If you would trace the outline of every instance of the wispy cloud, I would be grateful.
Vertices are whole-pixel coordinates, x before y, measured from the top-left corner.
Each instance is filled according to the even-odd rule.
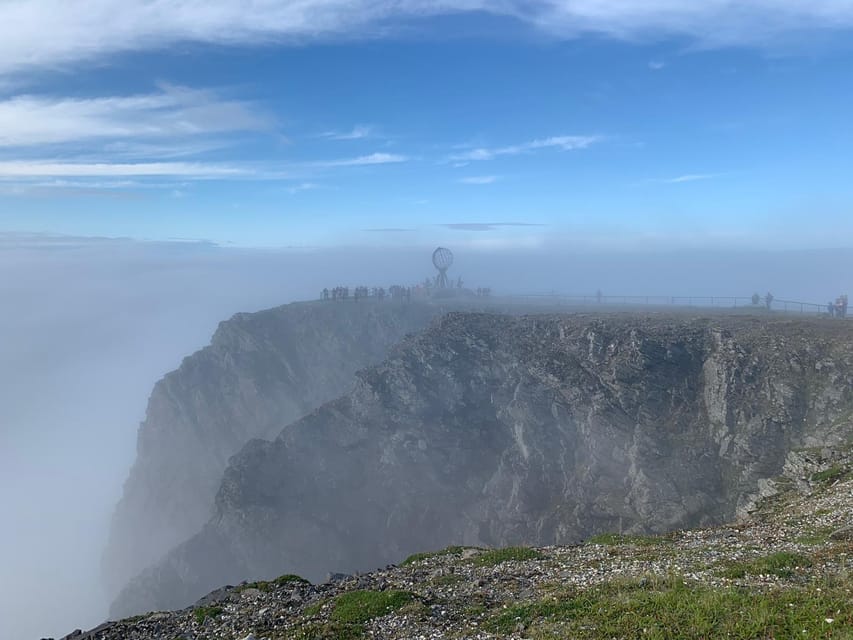
[[[449,223],[441,225],[446,228],[459,231],[492,231],[508,227],[541,227],[546,225],[538,223],[514,222],[489,222],[485,223],[475,222],[466,222],[462,223]]]
[[[357,157],[326,161],[321,161],[310,163],[311,166],[322,168],[328,168],[358,166],[376,165],[387,164],[402,163],[409,160],[408,156],[377,152],[371,154]]]
[[[46,161],[0,161],[0,179],[19,178],[70,177],[124,177],[128,176],[145,177],[177,177],[199,179],[237,177],[253,175],[248,170],[232,166],[201,163],[168,162],[158,163],[73,163]]]
[[[487,185],[495,182],[500,178],[497,176],[490,175],[486,176],[475,176],[465,177],[458,180],[461,184],[476,185]]]
[[[454,163],[489,160],[502,156],[508,156],[534,152],[539,150],[550,149],[561,151],[568,151],[584,149],[600,141],[601,136],[574,136],[562,135],[528,141],[524,143],[500,147],[488,148],[484,147],[476,148],[461,153],[450,155],[449,160]]]
[[[301,192],[315,190],[321,188],[321,185],[316,183],[310,182],[304,182],[290,187],[286,190],[292,195],[294,195]]]
[[[146,0],[89,0],[83,12],[77,3],[64,0],[6,0],[0,4],[0,74],[35,68],[55,68],[83,61],[102,61],[106,55],[124,52],[163,49],[181,42],[256,45],[361,37],[379,37],[397,32],[395,27],[425,17],[466,12],[481,12],[508,17],[556,38],[574,38],[591,33],[619,39],[647,41],[681,36],[707,46],[750,45],[764,46],[791,35],[816,30],[839,30],[853,27],[853,4],[848,0],[708,0],[685,2],[673,0],[612,0],[606,3],[599,0],[465,0],[376,2],[371,0],[266,0],[253,2],[247,11],[245,0],[173,0],[165,3]]]
[[[648,68],[653,71],[658,71],[663,69],[666,67],[666,63],[662,61],[657,60],[653,60],[648,63]]]
[[[662,179],[652,181],[667,184],[677,184],[705,180],[709,180],[719,176],[719,174],[686,174],[675,177]]]
[[[221,99],[214,92],[164,85],[158,92],[138,95],[97,97],[85,99],[36,95],[18,95],[0,101],[0,147],[23,147],[48,144],[89,143],[99,140],[118,140],[116,144],[131,145],[138,139],[168,141],[168,146],[174,147],[177,139],[196,139],[203,136],[270,129],[274,120],[246,101]]]
[[[333,140],[356,140],[370,137],[373,133],[372,127],[365,125],[356,125],[353,129],[347,132],[333,131],[326,131],[319,136]]]

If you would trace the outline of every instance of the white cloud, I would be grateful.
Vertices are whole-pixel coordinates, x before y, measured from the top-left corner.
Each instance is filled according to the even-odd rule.
[[[318,162],[312,163],[312,166],[329,168],[340,167],[357,166],[374,165],[407,162],[409,158],[402,155],[377,152],[372,154],[352,158]]]
[[[355,140],[370,137],[372,133],[372,128],[365,125],[356,125],[350,132],[328,131],[320,135],[322,137],[334,140]]]
[[[429,16],[478,11],[508,17],[557,38],[571,38],[590,33],[628,40],[651,40],[674,36],[685,37],[707,46],[764,45],[799,32],[816,29],[835,30],[853,28],[853,1],[849,0],[661,0],[538,0],[396,0],[390,3],[367,0],[222,0],[89,0],[84,4],[67,0],[6,0],[0,4],[0,74],[41,67],[54,69],[83,61],[101,62],[105,56],[121,52],[163,49],[180,42],[252,45],[281,42],[294,44],[319,39],[382,37],[406,21]]]
[[[654,40],[673,36],[686,37],[703,46],[718,47],[735,45],[764,46],[806,31],[848,29],[853,27],[853,2],[849,0],[703,0],[695,2],[680,0],[607,0],[546,0],[535,10],[528,12],[521,8],[524,3],[520,0],[516,6],[522,17],[542,30],[560,37],[572,37],[586,33],[596,33],[615,38],[631,40]]]
[[[653,71],[658,71],[663,69],[666,67],[666,63],[662,61],[657,60],[653,60],[648,63],[648,68]]]
[[[676,184],[696,181],[707,180],[717,177],[717,174],[685,174],[677,177],[659,180],[659,182],[670,184]]]
[[[169,141],[168,146],[175,149],[175,140],[217,134],[263,130],[272,127],[272,121],[247,102],[220,99],[212,92],[165,85],[160,91],[150,94],[88,98],[63,98],[35,95],[20,95],[0,100],[0,147],[21,147],[39,145],[88,142],[115,139],[118,146],[130,147],[137,143],[127,142],[128,138],[160,139]]]
[[[500,156],[523,154],[543,149],[555,149],[561,151],[584,149],[601,140],[599,136],[553,136],[548,138],[534,140],[520,144],[494,148],[477,148],[458,154],[451,155],[449,161],[456,163],[483,160],[490,160]]]
[[[0,179],[19,178],[72,177],[107,177],[128,176],[147,177],[152,176],[163,177],[167,176],[200,179],[251,176],[251,172],[237,167],[200,163],[165,162],[158,163],[73,163],[47,161],[0,161]]]
[[[320,189],[321,185],[316,183],[308,182],[305,182],[292,186],[287,189],[288,193],[292,195],[305,191]]]
[[[498,176],[488,175],[490,176],[475,176],[465,177],[458,180],[461,184],[476,185],[484,185],[491,184],[495,182],[499,179]]]

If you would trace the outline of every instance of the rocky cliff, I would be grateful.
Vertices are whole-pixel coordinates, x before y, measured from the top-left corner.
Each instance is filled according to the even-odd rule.
[[[395,348],[385,363],[362,370],[352,391],[285,427],[274,441],[252,441],[231,460],[216,498],[216,511],[203,530],[134,580],[114,604],[113,616],[185,605],[219,584],[292,572],[314,579],[329,571],[363,570],[398,560],[413,551],[455,544],[480,546],[570,544],[598,532],[651,533],[727,520],[749,504],[761,480],[778,474],[790,449],[848,440],[853,399],[853,328],[847,323],[779,318],[555,315],[523,317],[455,313]]]
[[[286,425],[350,389],[355,371],[382,360],[390,347],[409,333],[422,330],[442,307],[426,304],[362,303],[357,304],[299,303],[251,314],[239,314],[220,324],[209,346],[186,358],[178,369],[157,382],[138,433],[137,457],[116,510],[102,568],[108,590],[116,594],[130,578],[202,528],[213,512],[214,498],[229,458],[252,438],[273,438]]]

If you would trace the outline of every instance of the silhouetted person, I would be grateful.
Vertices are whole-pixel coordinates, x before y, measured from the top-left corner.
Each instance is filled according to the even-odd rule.
[[[835,315],[835,304],[834,302],[830,300],[827,304],[827,311],[830,317],[834,317]]]
[[[768,292],[767,293],[765,297],[765,304],[767,309],[770,310],[774,297],[772,293]]]

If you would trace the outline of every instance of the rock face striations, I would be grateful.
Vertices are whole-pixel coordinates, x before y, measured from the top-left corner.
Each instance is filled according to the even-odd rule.
[[[239,314],[220,325],[209,346],[186,358],[178,369],[157,382],[149,401],[146,417],[139,430],[136,460],[113,518],[111,533],[103,564],[104,581],[111,592],[117,593],[129,579],[202,528],[212,514],[215,495],[230,456],[252,438],[274,438],[284,426],[350,389],[356,370],[381,361],[391,347],[408,333],[422,330],[440,309],[426,304],[347,304],[345,309],[331,302],[327,304],[297,303],[253,314]]]
[[[849,324],[779,318],[731,317],[546,315],[521,317],[452,312],[421,334],[405,341],[381,364],[358,372],[353,390],[288,425],[267,411],[266,434],[281,429],[275,441],[252,440],[231,460],[217,494],[215,513],[202,530],[132,581],[114,604],[113,616],[183,606],[220,584],[293,572],[315,580],[329,571],[359,571],[394,562],[412,552],[455,544],[482,546],[571,544],[597,532],[650,533],[726,521],[748,506],[763,480],[779,474],[790,449],[846,442],[853,434],[853,328]],[[175,408],[194,398],[192,394],[175,398]],[[217,407],[231,407],[233,400],[215,399]]]

